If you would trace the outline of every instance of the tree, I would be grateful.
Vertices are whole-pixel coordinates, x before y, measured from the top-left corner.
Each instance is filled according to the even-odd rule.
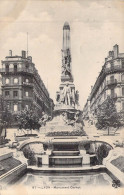
[[[17,118],[18,128],[22,130],[23,129],[28,130],[32,130],[30,131],[37,129],[37,130],[39,129],[41,125],[39,123],[39,118],[35,111],[31,109],[25,109],[23,110],[18,114],[16,118]]]
[[[109,134],[110,127],[116,128],[116,130],[121,126],[120,117],[120,116],[117,112],[115,104],[113,100],[113,99],[108,96],[106,101],[103,104],[99,106],[96,114],[97,120],[97,121],[96,125],[97,129],[108,129],[108,136]]]
[[[12,123],[13,119],[13,116],[9,109],[8,110],[7,104],[2,95],[0,95],[0,118],[2,121],[3,123],[4,121],[4,126],[5,128],[9,126],[10,127]]]
[[[97,156],[97,157],[99,164],[102,164],[103,159],[107,157],[109,153],[109,152],[111,149],[111,147],[107,146],[109,145],[103,144],[99,146],[96,152]]]

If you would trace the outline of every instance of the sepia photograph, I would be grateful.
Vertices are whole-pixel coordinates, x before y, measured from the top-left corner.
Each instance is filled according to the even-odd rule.
[[[0,0],[0,110],[0,195],[64,195],[62,194],[71,195],[75,194],[80,195],[124,195],[124,0]]]

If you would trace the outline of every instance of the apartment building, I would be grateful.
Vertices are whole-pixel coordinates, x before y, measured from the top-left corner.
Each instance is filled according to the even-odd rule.
[[[117,112],[124,114],[124,53],[119,53],[119,47],[117,44],[114,46],[112,51],[109,51],[108,55],[105,59],[105,62],[97,79],[93,87],[92,87],[90,95],[85,105],[83,111],[85,120],[86,118],[88,119],[92,118],[93,119],[97,110],[98,106],[99,105],[103,104],[107,98],[107,96],[109,96],[114,100],[117,110]]]
[[[21,55],[17,56],[18,55],[12,55],[12,51],[10,49],[9,54],[9,56],[6,56],[4,60],[1,61],[2,65],[2,67],[0,70],[1,77],[2,81],[1,89],[4,100],[5,101],[8,108],[13,114],[16,114],[25,108],[34,108],[34,109],[39,115],[44,111],[50,115],[52,114],[53,109],[54,105],[53,101],[50,97],[48,91],[45,86],[36,68],[34,63],[32,62],[32,58],[33,57],[29,56],[26,57],[26,52],[22,51]]]

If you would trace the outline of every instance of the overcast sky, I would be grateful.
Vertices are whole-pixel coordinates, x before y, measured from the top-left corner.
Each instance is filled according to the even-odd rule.
[[[67,0],[59,0],[57,1],[53,0],[49,1],[37,0],[0,0],[0,60],[3,60],[8,54],[11,48],[13,51],[13,55],[20,55],[21,50],[26,50],[27,31],[29,35],[29,55],[31,55],[40,75],[49,91],[50,97],[55,100],[56,92],[59,88],[60,81],[61,67],[62,32],[63,25],[65,21],[69,22],[71,30],[71,44],[72,64],[72,68],[76,89],[79,90],[80,96],[80,104],[82,108],[86,102],[87,98],[90,93],[91,87],[95,82],[102,67],[105,58],[108,54],[108,51],[112,49],[115,44],[118,44],[120,48],[120,52],[124,52],[124,0],[73,0],[75,1]]]

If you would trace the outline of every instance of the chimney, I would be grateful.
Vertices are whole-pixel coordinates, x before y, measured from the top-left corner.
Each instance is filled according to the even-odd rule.
[[[117,44],[113,46],[114,56],[116,59],[118,57],[119,51],[119,46]]]
[[[106,62],[108,58],[105,58],[105,62]]]
[[[114,51],[112,51],[112,57],[114,57]]]
[[[9,56],[12,56],[12,50],[9,50]]]
[[[110,58],[112,56],[112,52],[110,50],[108,55],[109,55]]]
[[[26,58],[26,51],[22,50],[22,58]]]

